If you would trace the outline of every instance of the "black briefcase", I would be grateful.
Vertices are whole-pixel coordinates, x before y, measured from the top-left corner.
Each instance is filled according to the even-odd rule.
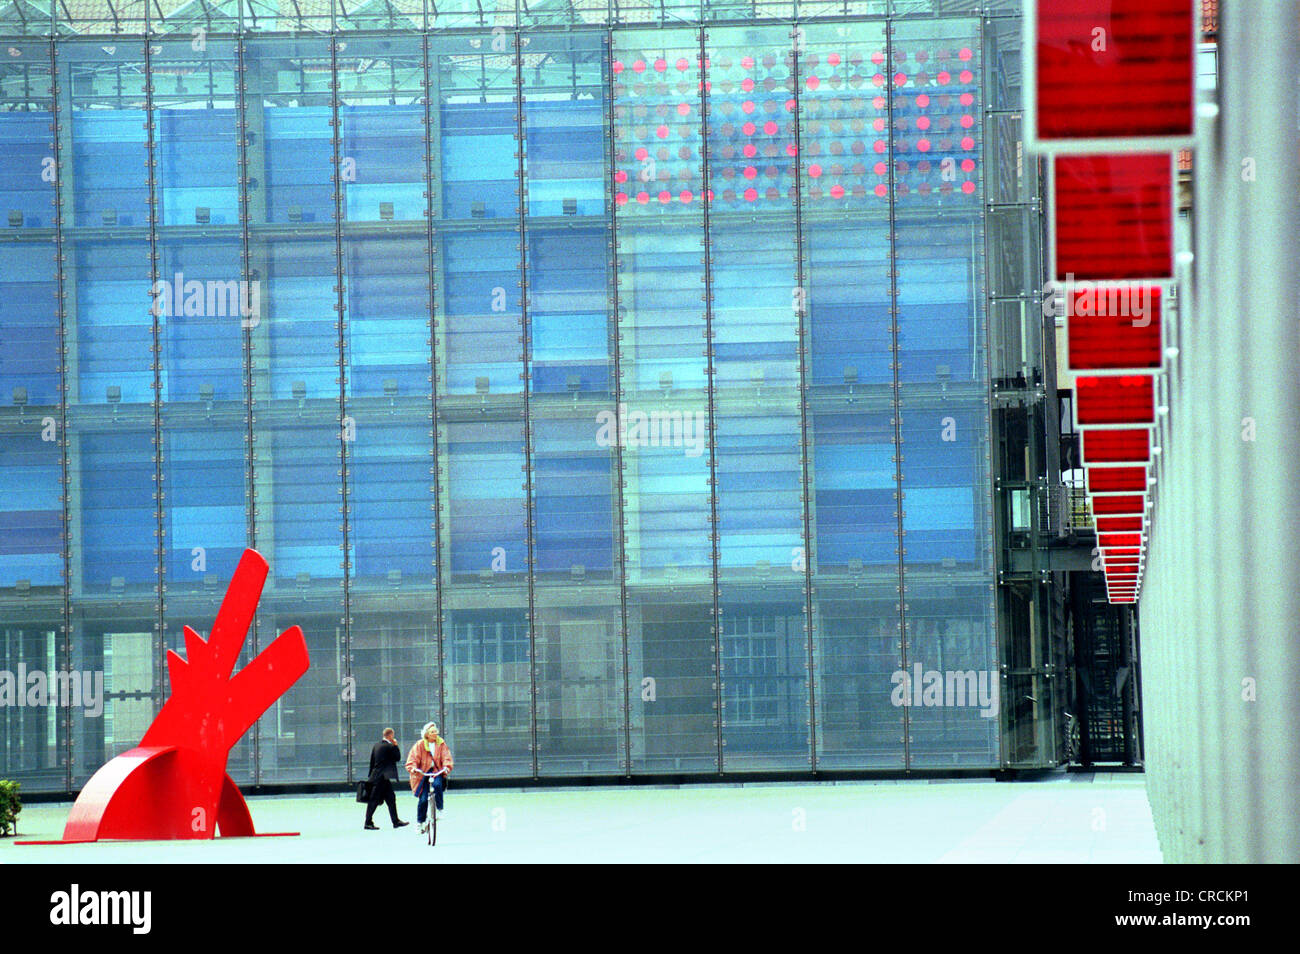
[[[357,784],[356,799],[356,803],[368,804],[372,793],[372,787],[369,780],[363,780]]]

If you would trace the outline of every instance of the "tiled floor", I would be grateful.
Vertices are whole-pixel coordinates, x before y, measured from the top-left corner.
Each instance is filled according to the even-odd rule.
[[[1159,863],[1161,859],[1141,774],[1056,775],[1042,781],[997,782],[981,780],[703,785],[663,788],[519,789],[450,793],[436,848],[429,849],[413,826],[394,832],[382,818],[380,832],[362,831],[364,809],[344,795],[260,797],[249,800],[258,831],[300,831],[299,837],[53,846],[21,846],[13,838],[0,840],[0,863],[257,862],[670,862],[976,862]],[[69,804],[27,805],[20,819],[20,840],[59,837]],[[409,821],[415,817],[414,799],[399,793],[399,812]]]

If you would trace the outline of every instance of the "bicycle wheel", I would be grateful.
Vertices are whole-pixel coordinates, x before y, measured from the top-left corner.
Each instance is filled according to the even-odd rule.
[[[428,843],[430,847],[436,845],[437,829],[437,813],[432,804],[430,804],[429,809]]]

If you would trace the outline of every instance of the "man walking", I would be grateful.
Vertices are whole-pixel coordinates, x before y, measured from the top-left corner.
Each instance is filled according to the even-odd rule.
[[[373,822],[374,812],[381,802],[386,803],[394,829],[410,824],[398,818],[394,789],[391,783],[398,778],[397,766],[400,756],[400,749],[395,740],[395,731],[391,728],[386,728],[380,741],[372,748],[368,781],[372,790],[368,801],[364,829],[369,830],[379,830]]]

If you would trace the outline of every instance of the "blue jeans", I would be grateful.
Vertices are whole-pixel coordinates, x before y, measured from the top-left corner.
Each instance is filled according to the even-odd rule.
[[[417,824],[423,824],[427,819],[429,795],[429,778],[423,778],[415,793],[418,800],[417,811]],[[436,810],[442,811],[443,807],[443,793],[445,786],[445,776],[439,775],[433,779],[433,791]]]

